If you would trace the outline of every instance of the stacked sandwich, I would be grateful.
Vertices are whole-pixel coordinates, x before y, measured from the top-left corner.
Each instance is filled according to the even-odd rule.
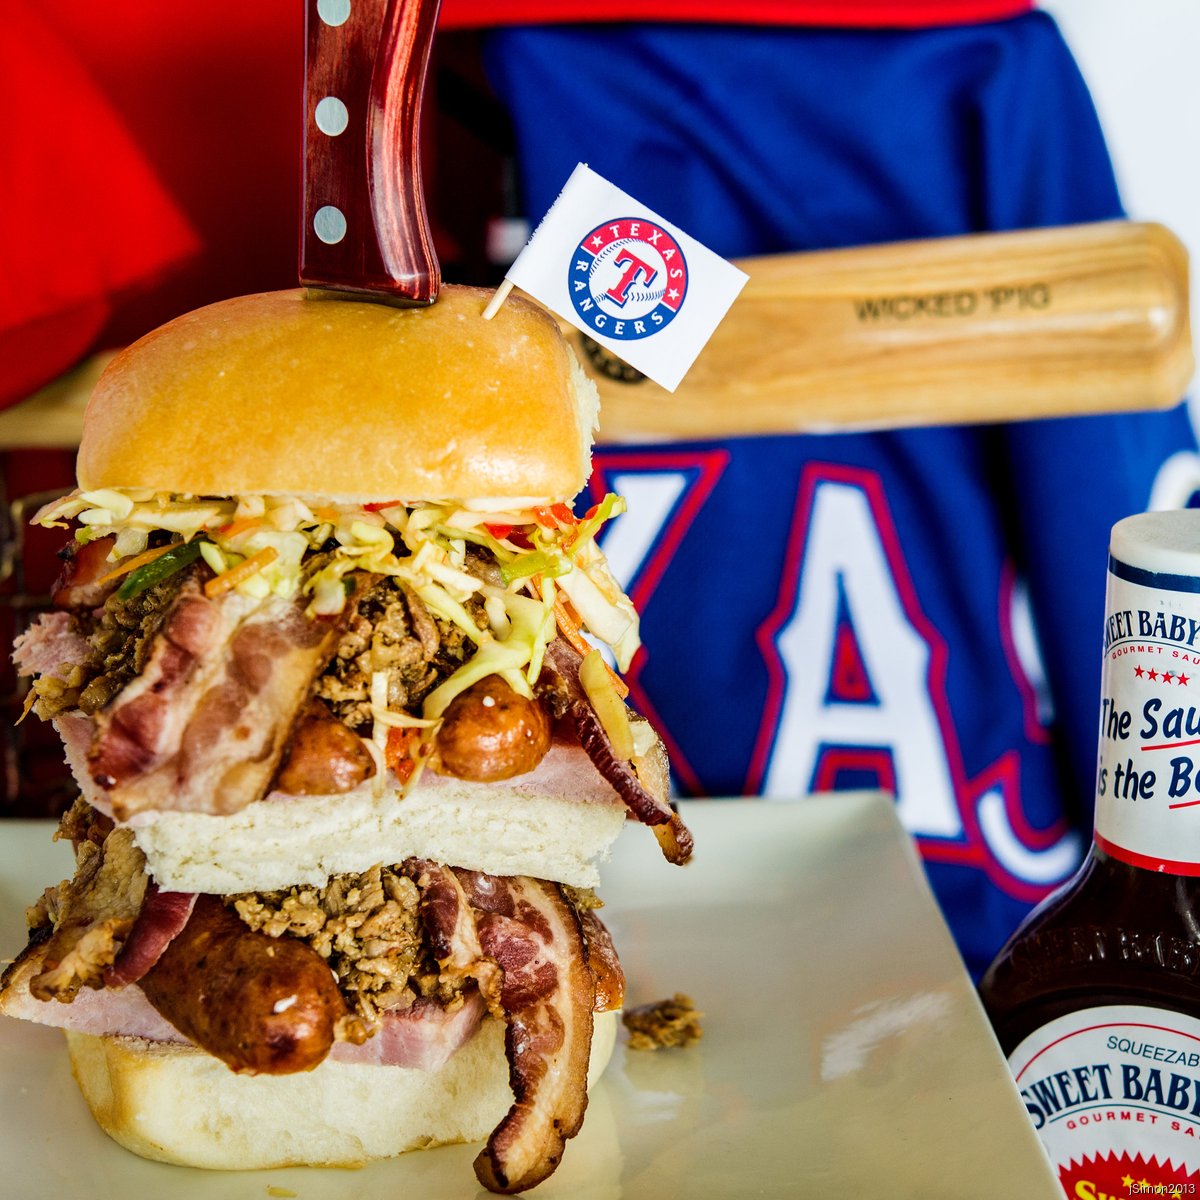
[[[548,315],[518,300],[484,322],[485,293],[449,287],[432,308],[403,310],[281,292],[230,300],[176,319],[116,358],[88,403],[76,491],[38,514],[69,538],[53,603],[16,645],[33,712],[56,723],[81,794],[59,830],[75,846],[75,875],[29,909],[30,942],[0,983],[0,1013],[65,1027],[76,1079],[101,1126],[132,1151],[166,1161],[227,1168],[356,1163],[441,1143],[488,1139],[475,1171],[490,1190],[518,1192],[548,1177],[583,1120],[588,1085],[611,1052],[625,981],[598,909],[596,869],[629,815],[650,827],[670,862],[687,861],[692,839],[667,800],[666,754],[653,730],[627,707],[621,675],[639,644],[636,613],[610,574],[596,535],[624,506],[611,494],[583,512],[569,505],[588,475],[596,395]]]

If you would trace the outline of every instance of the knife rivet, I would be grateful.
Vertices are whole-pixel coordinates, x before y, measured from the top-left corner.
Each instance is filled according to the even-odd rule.
[[[347,20],[351,11],[351,0],[317,0],[317,14],[326,25],[334,27],[339,26]]]
[[[317,103],[314,114],[317,126],[320,131],[331,137],[341,134],[346,128],[348,124],[348,111],[345,104],[339,99],[328,95]]]
[[[344,238],[347,231],[347,224],[345,216],[336,206],[327,205],[320,208],[316,213],[313,220],[313,229],[317,237],[326,244],[336,244]]]

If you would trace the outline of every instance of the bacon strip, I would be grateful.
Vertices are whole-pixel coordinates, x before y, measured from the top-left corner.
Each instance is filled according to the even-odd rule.
[[[185,927],[196,903],[197,893],[162,892],[152,880],[148,885],[142,905],[128,938],[113,963],[105,969],[103,979],[106,987],[121,987],[139,980],[155,965],[169,944]]]
[[[412,858],[404,867],[421,892],[420,914],[426,936],[443,971],[476,978],[490,1010],[506,1019],[506,1052],[514,1103],[474,1165],[478,1179],[492,1192],[523,1192],[551,1175],[560,1160],[567,1140],[579,1131],[587,1103],[587,1075],[597,988],[579,919],[556,883],[525,877],[498,877]],[[599,920],[591,921],[598,967],[609,954],[616,965],[615,953]],[[606,971],[606,993],[613,991],[612,976]]]
[[[588,700],[579,678],[579,667],[583,659],[563,638],[556,638],[547,645],[545,657],[557,676],[568,703],[567,715],[574,727],[581,744],[598,770],[619,794],[637,820],[651,827],[667,860],[676,864],[687,863],[693,851],[693,836],[664,796],[656,795],[646,787],[630,763],[617,757],[604,727]]]
[[[611,935],[594,911],[580,913],[580,922],[585,948],[585,960],[593,976],[595,984],[595,997],[593,1011],[597,1013],[612,1011],[621,1008],[624,1002],[626,980]]]
[[[91,609],[102,605],[109,594],[120,585],[117,579],[101,582],[112,571],[112,564],[106,560],[116,541],[115,535],[84,543],[70,542],[59,555],[64,559],[63,571],[51,589],[52,604],[58,609]]]
[[[587,1072],[591,1042],[595,984],[584,959],[584,948],[578,920],[556,884],[526,877],[501,878],[463,870],[454,871],[475,914],[481,950],[500,970],[498,999],[507,1021],[505,1044],[514,1103],[475,1162],[476,1176],[489,1191],[510,1194],[526,1190],[548,1177],[558,1165],[567,1140],[579,1131],[587,1103]]]
[[[474,917],[462,885],[450,867],[427,860],[410,858],[402,866],[403,871],[416,885],[420,893],[419,916],[430,947],[443,972],[464,976],[477,966],[482,954]]]
[[[152,642],[143,671],[97,717],[96,734],[87,758],[92,780],[106,792],[113,814],[122,821],[144,810],[176,810],[221,814],[235,812],[265,795],[280,760],[291,727],[317,673],[322,669],[336,646],[341,621],[307,619],[302,598],[268,597],[259,603],[231,591],[215,600],[205,596],[195,575],[185,582]]]

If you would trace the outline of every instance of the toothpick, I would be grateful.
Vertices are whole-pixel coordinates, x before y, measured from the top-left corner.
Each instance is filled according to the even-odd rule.
[[[482,314],[484,320],[491,320],[513,290],[514,285],[507,277],[496,290]]]

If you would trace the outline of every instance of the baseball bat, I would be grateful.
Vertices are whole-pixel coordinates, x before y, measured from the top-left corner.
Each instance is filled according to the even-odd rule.
[[[1193,371],[1186,249],[1168,229],[1156,223],[1115,222],[964,236],[743,259],[738,263],[750,276],[742,292],[674,394],[641,377],[570,327],[565,327],[600,388],[602,441],[683,439],[1005,421],[1170,407],[1181,399]]]
[[[1118,221],[1007,233],[982,234],[740,260],[750,280],[674,394],[642,378],[593,343],[590,350],[573,327],[563,326],[599,386],[602,401],[600,437],[611,442],[905,427],[923,424],[982,423],[1171,407],[1182,397],[1193,370],[1186,249],[1161,225]],[[91,362],[0,417],[0,446],[71,445],[78,440],[83,404],[100,364]]]

